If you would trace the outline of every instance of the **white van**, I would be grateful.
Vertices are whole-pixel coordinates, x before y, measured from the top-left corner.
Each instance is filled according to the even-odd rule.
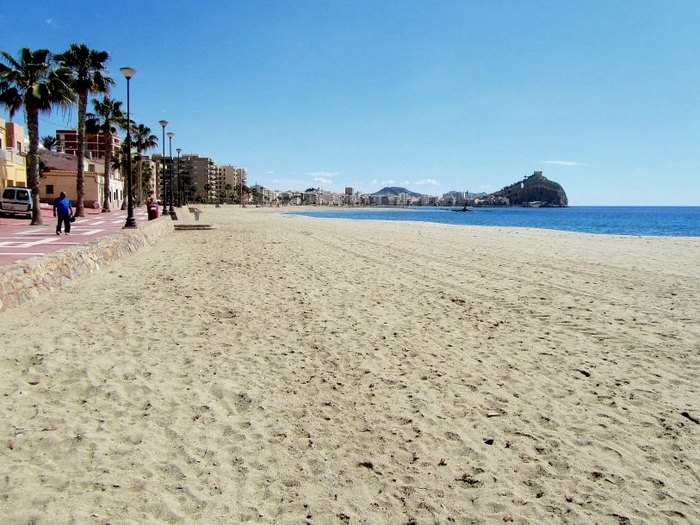
[[[6,187],[3,191],[0,200],[0,215],[24,215],[31,218],[32,212],[32,204],[31,189],[20,187]]]

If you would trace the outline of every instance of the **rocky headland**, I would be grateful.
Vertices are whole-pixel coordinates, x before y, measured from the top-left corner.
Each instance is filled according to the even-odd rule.
[[[526,177],[521,181],[509,185],[498,191],[491,194],[484,200],[491,205],[529,206],[552,207],[568,207],[568,199],[562,186],[559,184],[546,178],[541,171],[536,171],[530,176]]]

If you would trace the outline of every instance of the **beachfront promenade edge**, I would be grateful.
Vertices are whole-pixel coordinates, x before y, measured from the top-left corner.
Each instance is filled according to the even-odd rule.
[[[15,262],[0,268],[0,312],[12,308],[20,306],[43,294],[52,292],[74,279],[99,270],[113,261],[149,245],[155,244],[158,240],[175,231],[173,222],[168,215],[140,224],[135,229],[125,229],[98,239],[43,255]]]

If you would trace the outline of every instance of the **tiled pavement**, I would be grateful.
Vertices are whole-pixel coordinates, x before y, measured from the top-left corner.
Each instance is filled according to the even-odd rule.
[[[109,213],[102,213],[98,210],[85,210],[85,217],[79,217],[71,226],[71,234],[58,236],[55,233],[56,220],[53,216],[51,206],[42,205],[42,217],[44,224],[40,226],[29,226],[30,220],[26,218],[0,217],[0,266],[5,265],[34,256],[41,255],[67,247],[84,243],[121,230],[125,224],[127,212],[120,210],[114,210]],[[134,209],[134,216],[137,224],[147,221],[147,208],[143,206]]]

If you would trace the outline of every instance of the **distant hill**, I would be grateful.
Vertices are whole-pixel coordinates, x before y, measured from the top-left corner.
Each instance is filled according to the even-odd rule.
[[[492,197],[497,198],[506,197],[510,205],[525,205],[536,202],[543,206],[568,207],[568,199],[564,190],[560,184],[549,180],[541,174],[543,172],[536,171],[532,175],[501,190],[491,194]]]
[[[380,190],[370,195],[373,196],[381,196],[388,195],[397,196],[401,194],[406,194],[412,197],[421,197],[424,195],[422,194],[410,191],[408,189],[400,187],[385,187]]]

